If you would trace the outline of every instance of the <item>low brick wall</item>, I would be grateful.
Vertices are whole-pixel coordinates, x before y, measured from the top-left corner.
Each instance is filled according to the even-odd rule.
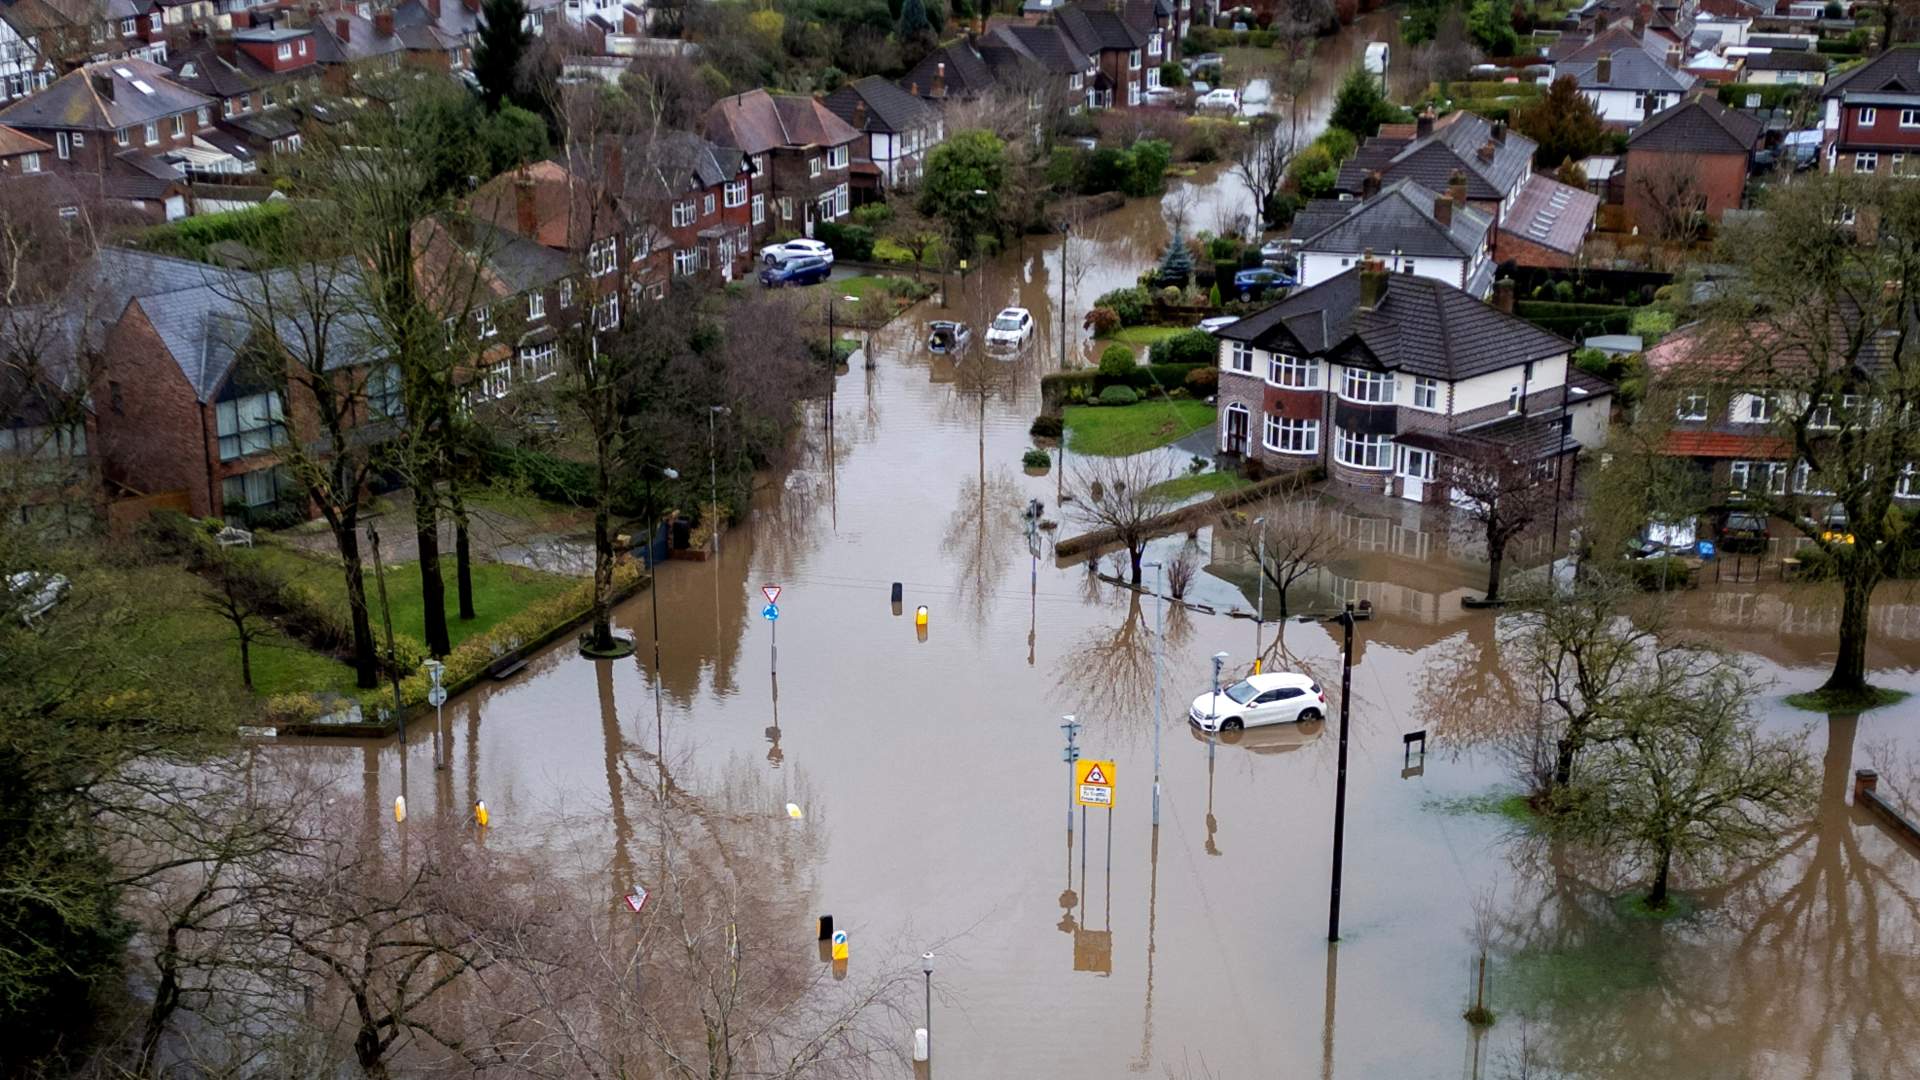
[[[1319,469],[1306,469],[1284,475],[1269,477],[1243,488],[1222,494],[1212,499],[1175,510],[1148,520],[1147,530],[1151,536],[1162,536],[1214,518],[1227,510],[1277,494],[1305,487],[1325,478]],[[1055,547],[1056,564],[1065,566],[1097,554],[1120,542],[1116,529],[1104,528],[1059,541]]]

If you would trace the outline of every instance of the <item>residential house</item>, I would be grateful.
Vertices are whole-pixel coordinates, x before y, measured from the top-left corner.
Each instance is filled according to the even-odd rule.
[[[472,49],[477,40],[481,23],[481,0],[405,0],[392,8],[392,28],[405,45],[407,63],[429,70],[445,72],[465,71],[472,66]],[[380,29],[376,17],[376,33]]]
[[[1770,49],[1763,51],[1750,51],[1742,55],[1744,70],[1742,82],[1763,85],[1798,85],[1821,86],[1825,84],[1830,64],[1825,56],[1815,51]]]
[[[1638,127],[1627,142],[1625,204],[1634,222],[1645,232],[1659,232],[1660,222],[1674,212],[1674,199],[1693,200],[1708,219],[1718,222],[1727,210],[1742,207],[1753,153],[1762,138],[1763,125],[1756,117],[1726,106],[1713,97],[1701,94],[1660,112]]]
[[[213,127],[213,99],[175,84],[163,66],[130,57],[84,66],[55,81],[47,89],[0,109],[0,122],[53,146],[55,152],[42,164],[68,177],[81,191],[97,190],[104,201],[131,203],[152,219],[172,220],[188,213],[184,170],[175,162],[190,153],[217,160],[221,151],[200,135]]]
[[[207,170],[191,157],[186,163],[189,172],[255,171],[260,157],[299,150],[302,137],[289,103],[317,93],[321,74],[314,31],[309,27],[261,26],[203,37],[175,49],[168,62],[175,83],[218,101],[218,120],[201,135],[239,165],[237,170]]]
[[[1322,465],[1334,481],[1367,491],[1424,503],[1447,504],[1451,494],[1436,483],[1444,473],[1441,460],[1487,445],[1550,467],[1605,438],[1611,387],[1570,367],[1572,344],[1446,283],[1416,274],[1390,273],[1378,261],[1352,268],[1220,330],[1219,449],[1282,471]],[[1502,282],[1497,293],[1510,310],[1511,284]]]
[[[753,160],[752,195],[758,200],[751,216],[755,242],[774,232],[811,234],[816,221],[841,221],[850,213],[852,151],[861,134],[815,98],[795,95],[773,95],[762,89],[724,98],[710,108],[705,117],[705,135],[715,144],[737,148]]]
[[[419,224],[414,233],[415,256],[424,294],[443,314],[450,334],[470,334],[476,361],[454,375],[469,408],[480,408],[561,373],[561,333],[581,318],[584,295],[577,296],[573,285],[579,266],[571,255],[528,236],[469,215],[450,214]]]
[[[1553,61],[1552,78],[1571,77],[1605,122],[1621,127],[1631,127],[1678,100],[1699,79],[1684,69],[1684,48],[1676,42],[1614,29],[1603,33]]]
[[[1920,45],[1900,45],[1841,75],[1829,79],[1821,95],[1823,107],[1822,123],[1823,159],[1827,171],[1909,175],[1915,170],[1909,159],[1920,151]],[[0,123],[6,115],[0,110]]]
[[[671,134],[656,143],[654,169],[660,190],[629,192],[629,208],[652,219],[640,227],[651,236],[644,278],[648,290],[655,296],[667,281],[707,276],[722,283],[750,276],[754,262],[750,200],[753,171],[752,157],[738,149],[716,145],[696,135],[684,132]]]
[[[1098,71],[1096,83],[1100,106],[1140,106],[1146,91],[1159,88],[1159,66],[1168,58],[1170,44],[1166,32],[1157,25],[1152,0],[1128,0],[1125,6],[1095,1],[1064,6],[1054,13],[1055,21],[1079,50],[1095,60]]]
[[[621,324],[622,304],[643,295],[663,295],[664,277],[649,272],[662,249],[650,224],[633,221],[622,204],[622,192],[604,177],[574,175],[558,162],[541,160],[483,183],[468,202],[468,215],[566,256],[574,270],[558,286],[553,310],[590,310],[595,329],[610,330]],[[601,162],[603,172],[620,173],[617,160]]]
[[[1481,300],[1491,295],[1494,271],[1490,244],[1494,227],[1491,216],[1466,205],[1466,178],[1462,175],[1440,195],[1410,179],[1400,179],[1359,200],[1317,200],[1302,208],[1293,222],[1293,235],[1299,239],[1299,277],[1302,287],[1312,287],[1376,258],[1389,273],[1416,274],[1445,282]]]
[[[1041,108],[1051,100],[1070,113],[1100,106],[1099,61],[1082,50],[1057,23],[1002,22],[991,26],[980,44],[988,65],[1002,84],[1039,92]]]
[[[42,54],[39,42],[41,31],[36,15],[51,12],[42,4],[24,4],[0,8],[0,102],[11,101],[48,86],[55,74],[55,66],[52,60]]]
[[[1493,253],[1499,260],[1516,259],[1528,264],[1555,266],[1571,256],[1561,249],[1571,246],[1574,252],[1591,228],[1599,201],[1586,193],[1532,172],[1534,141],[1510,132],[1504,122],[1491,121],[1467,112],[1436,119],[1429,110],[1418,118],[1411,132],[1397,130],[1370,138],[1340,169],[1336,187],[1342,195],[1363,197],[1373,176],[1381,188],[1407,178],[1434,192],[1452,190],[1456,173],[1466,179],[1466,205],[1490,217],[1494,224]]]
[[[920,178],[926,153],[945,137],[941,113],[926,101],[879,76],[869,76],[844,85],[826,98],[825,105],[860,134],[854,145],[851,174],[855,201],[873,198],[902,185],[911,185]]]
[[[407,45],[394,31],[393,12],[389,10],[365,16],[354,10],[338,9],[315,16],[312,25],[318,61],[323,67],[323,79],[328,89],[337,93],[348,91],[353,73],[359,71],[396,70],[408,54]]]
[[[0,126],[0,178],[30,177],[43,172],[53,148],[47,143],[16,129]]]
[[[970,36],[942,44],[928,53],[897,83],[911,95],[934,103],[977,100],[999,88],[999,80],[978,46],[978,40]]]

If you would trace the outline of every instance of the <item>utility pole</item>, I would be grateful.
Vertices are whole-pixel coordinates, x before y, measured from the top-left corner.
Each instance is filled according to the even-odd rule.
[[[1256,647],[1254,651],[1254,665],[1253,669],[1256,674],[1262,671],[1262,642],[1264,618],[1265,554],[1266,522],[1265,515],[1255,519],[1254,524],[1260,528],[1258,547],[1258,591],[1257,610],[1255,614],[1256,634]]]
[[[711,540],[713,553],[717,555],[720,550],[720,535],[721,527],[717,497],[717,445],[715,439],[714,418],[718,415],[731,415],[730,409],[723,405],[711,405],[708,411],[710,470],[710,510],[716,519],[710,523]]]
[[[1060,370],[1067,371],[1067,315],[1068,311],[1067,288],[1069,271],[1068,264],[1072,234],[1072,226],[1070,221],[1061,221],[1060,226],[1062,238],[1060,265],[1061,290],[1060,295]]]
[[[1330,893],[1329,942],[1339,942],[1339,933],[1348,752],[1351,672],[1354,619],[1352,603],[1348,601],[1342,614],[1335,619],[1343,628],[1342,674],[1336,790]]]

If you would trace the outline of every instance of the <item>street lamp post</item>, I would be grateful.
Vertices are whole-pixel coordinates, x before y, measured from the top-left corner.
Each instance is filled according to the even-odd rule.
[[[831,437],[837,377],[838,356],[835,323],[835,297],[829,296],[829,319],[828,362],[829,386],[828,405],[825,426],[830,441]],[[843,294],[836,299],[850,303],[859,303],[860,297]]]
[[[710,511],[717,519],[710,525],[712,550],[717,556],[720,548],[720,533],[717,494],[717,455],[715,438],[714,419],[716,415],[731,415],[730,409],[723,405],[712,405],[708,410],[709,430],[710,481]]]
[[[1350,686],[1354,621],[1353,604],[1347,603],[1343,612],[1336,619],[1343,627],[1342,675],[1340,721],[1337,761],[1336,798],[1333,837],[1328,941],[1339,941],[1339,930],[1344,839],[1344,816],[1346,796]]]
[[[1067,294],[1068,264],[1072,234],[1071,221],[1062,221],[1059,226],[1062,234],[1060,269],[1060,368],[1063,371],[1067,370],[1067,313],[1068,307]]]
[[[649,576],[649,592],[652,598],[651,609],[655,687],[658,693],[660,674],[660,636],[658,616],[658,583],[653,578],[652,554],[660,523],[653,497],[653,475],[656,470],[664,480],[677,480],[680,475],[674,468],[660,466],[646,466],[641,469],[648,515],[648,529],[644,560]]]
[[[1161,653],[1164,631],[1164,562],[1155,561],[1149,564],[1156,572],[1156,618],[1153,660],[1155,722],[1154,733],[1154,773],[1152,799],[1152,823],[1156,828],[1160,823],[1161,771],[1161,730],[1164,725],[1163,700],[1161,686]]]
[[[1265,551],[1266,519],[1264,515],[1255,519],[1254,524],[1259,527],[1258,558],[1258,598],[1255,618],[1256,632],[1256,647],[1254,653],[1254,672],[1259,673],[1262,669],[1262,638],[1264,617]]]
[[[930,1060],[931,1026],[931,975],[933,971],[934,959],[934,954],[929,951],[922,954],[922,968],[925,979],[925,1029],[927,1033],[928,1056]]]

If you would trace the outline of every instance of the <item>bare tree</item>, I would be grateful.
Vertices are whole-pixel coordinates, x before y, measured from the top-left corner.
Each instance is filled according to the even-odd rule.
[[[228,548],[202,570],[206,583],[202,590],[201,603],[233,628],[238,647],[243,687],[253,689],[250,660],[253,643],[271,633],[270,617],[280,608],[279,588],[263,567]]]
[[[1332,521],[1313,500],[1276,494],[1253,508],[1234,512],[1225,530],[1233,543],[1255,560],[1259,572],[1278,596],[1281,621],[1289,616],[1289,590],[1315,571],[1339,551],[1342,543]]]
[[[1295,124],[1272,115],[1257,116],[1235,146],[1231,158],[1234,173],[1246,187],[1253,200],[1253,219],[1268,228],[1278,227],[1274,218],[1275,200],[1282,188],[1294,152]]]
[[[1657,239],[1670,243],[1688,244],[1699,238],[1702,229],[1706,195],[1691,159],[1675,155],[1661,155],[1655,162],[1635,171],[1631,179],[1635,203],[1647,209],[1648,226]]]
[[[1507,546],[1550,510],[1557,498],[1558,471],[1551,460],[1527,459],[1522,449],[1468,436],[1456,436],[1437,469],[1439,485],[1451,492],[1454,505],[1479,526],[1487,548],[1489,575],[1485,601],[1492,604],[1498,601]]]
[[[1154,534],[1154,519],[1172,508],[1174,501],[1164,494],[1164,484],[1173,477],[1170,470],[1150,454],[1126,458],[1101,458],[1080,469],[1068,486],[1071,516],[1103,534],[1100,543],[1122,544],[1129,558],[1131,583],[1138,586],[1142,577],[1142,553],[1147,542]]]

